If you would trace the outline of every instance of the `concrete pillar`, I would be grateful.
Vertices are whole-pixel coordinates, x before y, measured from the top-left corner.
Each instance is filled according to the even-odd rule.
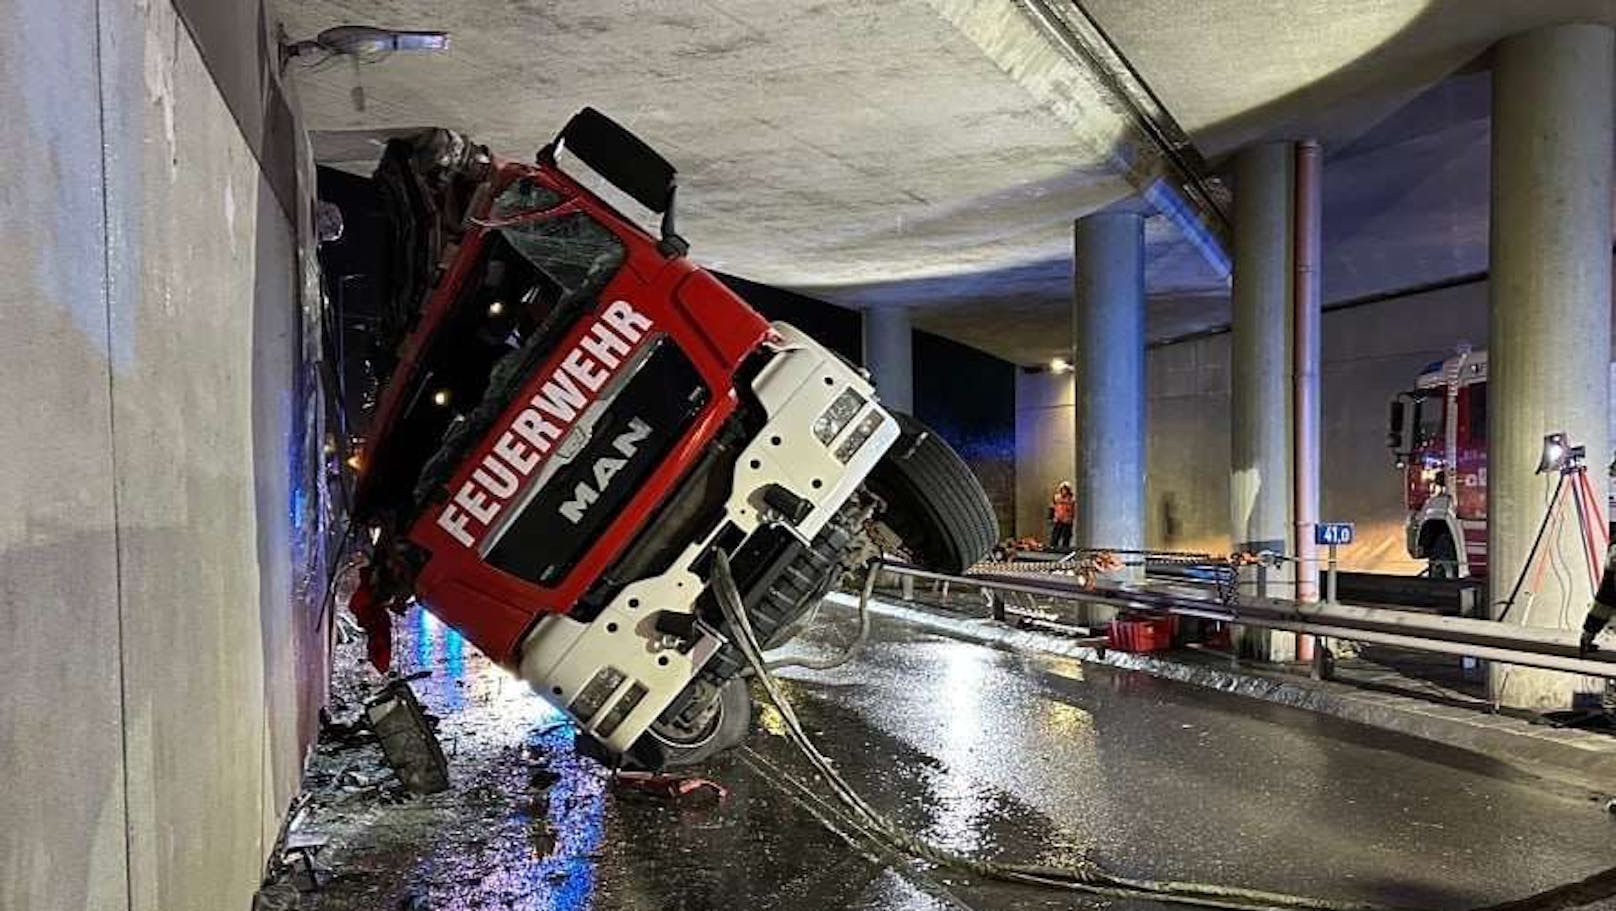
[[[1610,458],[1607,417],[1611,322],[1611,204],[1616,64],[1616,41],[1609,26],[1566,23],[1507,38],[1498,45],[1493,79],[1489,378],[1488,505],[1489,568],[1495,606],[1520,573],[1556,479],[1534,474],[1545,433],[1563,431],[1585,448],[1596,491],[1605,491],[1604,469]],[[1545,572],[1534,596],[1521,595],[1508,620],[1533,626],[1576,628],[1591,598],[1591,582],[1579,556],[1575,517],[1570,513],[1557,538],[1544,543],[1571,571]],[[1508,705],[1542,708],[1566,705],[1578,685],[1576,678],[1549,672],[1493,667],[1492,694]]]
[[[912,329],[909,309],[900,307],[887,308],[871,308],[864,311],[862,320],[864,365],[871,373],[877,393],[888,409],[914,414],[912,351]]]
[[[863,364],[870,374],[878,396],[888,409],[913,415],[914,411],[913,393],[912,330],[910,310],[900,307],[866,309],[863,313]],[[903,575],[900,579],[900,590],[905,601],[914,598],[914,579]]]
[[[1293,553],[1292,494],[1292,310],[1291,305],[1294,156],[1293,143],[1283,142],[1251,146],[1239,153],[1235,160],[1234,265],[1232,296],[1231,429],[1231,538],[1237,550]],[[1240,653],[1263,660],[1293,660],[1295,647],[1293,634],[1248,629],[1241,631],[1236,643]],[[1251,594],[1260,575],[1265,575],[1270,595],[1290,596],[1288,568],[1248,571],[1242,591]]]
[[[1074,234],[1074,301],[1075,461],[1073,477],[1076,505],[1073,539],[1074,546],[1137,550],[1144,546],[1145,509],[1145,310],[1143,216],[1136,212],[1105,212],[1077,219]]]

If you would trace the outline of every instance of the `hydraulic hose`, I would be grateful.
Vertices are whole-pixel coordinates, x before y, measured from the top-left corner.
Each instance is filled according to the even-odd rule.
[[[732,576],[726,553],[716,550],[713,571],[713,589],[736,644],[754,671],[754,676],[781,717],[788,736],[834,794],[853,812],[851,821],[861,834],[883,845],[933,863],[988,879],[1119,898],[1143,899],[1238,911],[1274,911],[1278,909],[1306,909],[1310,911],[1385,911],[1382,906],[1365,903],[1342,902],[1241,888],[1195,883],[1128,878],[1114,875],[1091,861],[1069,868],[999,863],[966,856],[938,846],[906,830],[874,808],[850,786],[808,736],[768,666]],[[866,594],[872,582],[866,579]]]
[[[767,662],[766,667],[772,671],[790,667],[801,667],[806,669],[823,671],[839,667],[849,662],[860,652],[868,637],[870,626],[868,605],[877,576],[874,570],[866,573],[862,594],[857,607],[859,626],[855,638],[839,653],[823,658],[816,658],[805,656],[784,658]]]

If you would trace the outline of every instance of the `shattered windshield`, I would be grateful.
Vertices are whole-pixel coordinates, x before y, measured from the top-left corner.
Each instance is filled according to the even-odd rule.
[[[525,222],[500,228],[501,234],[522,257],[558,284],[566,295],[598,291],[621,266],[625,255],[624,245],[614,234],[585,214],[574,213],[547,220]]]
[[[562,202],[565,198],[558,192],[548,188],[529,177],[524,177],[511,182],[494,200],[489,213],[494,220],[502,220],[528,213],[550,209]]]
[[[461,346],[445,358],[477,378],[466,385],[465,396],[479,403],[469,413],[438,431],[418,434],[424,439],[442,441],[436,452],[425,460],[414,489],[415,500],[423,500],[448,479],[471,445],[484,434],[522,383],[581,315],[594,307],[600,292],[622,266],[627,251],[620,239],[585,213],[573,213],[498,227],[498,241],[489,244],[480,276],[466,282],[462,293],[466,304],[457,310],[480,329],[491,312],[516,324],[498,323],[497,345],[472,359]],[[520,303],[514,310],[508,307],[507,300]],[[429,415],[443,410],[426,409]]]

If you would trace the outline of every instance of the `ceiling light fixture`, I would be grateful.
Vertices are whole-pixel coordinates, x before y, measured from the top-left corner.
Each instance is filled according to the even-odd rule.
[[[282,72],[291,60],[299,60],[313,70],[339,57],[346,57],[353,66],[355,83],[351,93],[353,103],[357,111],[365,110],[365,91],[359,80],[359,64],[376,63],[396,52],[441,52],[450,48],[449,32],[433,30],[396,30],[364,25],[342,25],[324,30],[311,39],[290,42],[282,29],[279,42]]]

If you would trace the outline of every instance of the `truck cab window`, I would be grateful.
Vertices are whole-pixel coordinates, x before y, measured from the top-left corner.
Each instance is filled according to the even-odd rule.
[[[574,212],[502,226],[488,235],[472,275],[461,283],[456,302],[418,361],[410,404],[398,422],[407,431],[390,451],[389,465],[378,467],[376,487],[388,499],[410,498],[419,501],[447,479],[457,460],[510,400],[534,361],[543,357],[582,311],[594,307],[599,291],[616,275],[625,257],[625,247],[614,234],[584,213]],[[521,205],[549,202],[530,193]]]
[[[1414,435],[1413,446],[1417,448],[1442,439],[1445,420],[1445,398],[1438,396],[1431,396],[1416,401],[1414,413]]]
[[[1466,414],[1468,432],[1465,444],[1472,447],[1484,447],[1487,441],[1487,383],[1477,383],[1467,387],[1468,403]]]

